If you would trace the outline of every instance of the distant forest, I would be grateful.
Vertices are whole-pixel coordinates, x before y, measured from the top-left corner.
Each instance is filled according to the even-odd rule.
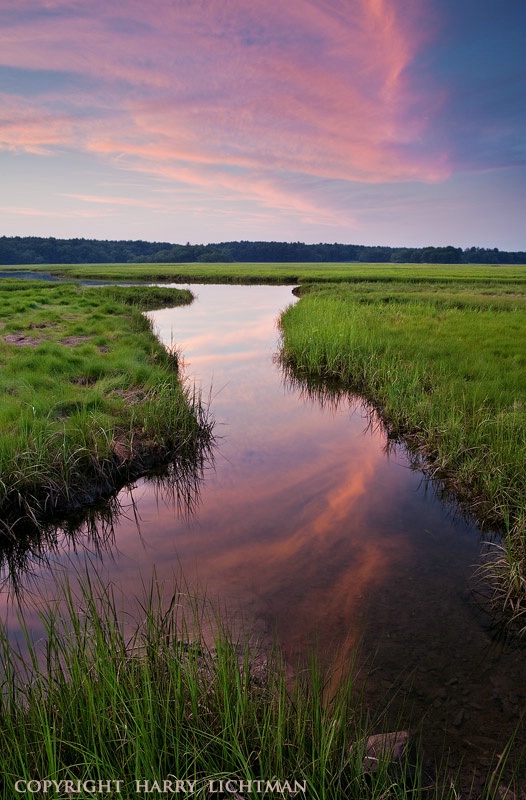
[[[4,237],[0,238],[0,265],[127,263],[239,262],[363,262],[420,263],[463,263],[526,264],[526,251],[511,252],[477,247],[463,249],[452,246],[413,248],[320,243],[316,244],[256,241],[237,241],[199,245],[130,240],[59,239],[52,237]]]

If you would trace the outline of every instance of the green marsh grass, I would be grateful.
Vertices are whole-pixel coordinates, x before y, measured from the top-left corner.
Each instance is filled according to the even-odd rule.
[[[282,283],[289,284],[313,282],[396,282],[403,281],[407,283],[422,282],[435,283],[438,279],[452,284],[466,280],[482,284],[498,281],[508,284],[524,281],[526,269],[520,265],[488,265],[468,264],[464,265],[363,263],[236,263],[118,264],[100,264],[27,266],[27,270],[45,272],[77,279],[91,279],[115,281],[131,280],[156,282],[167,281],[182,283]],[[1,268],[6,271],[24,270],[23,266]]]
[[[371,284],[310,287],[297,305],[290,307],[281,318],[282,336],[281,360],[295,376],[335,380],[368,400],[379,412],[391,437],[406,442],[418,466],[443,483],[484,527],[497,526],[507,532],[486,564],[486,575],[495,578],[495,600],[506,607],[523,627],[526,609],[526,504],[526,284],[517,283],[508,295],[497,282],[487,289],[463,280],[454,286],[420,284],[408,286],[404,281],[391,285]]]
[[[0,695],[0,799],[12,800],[16,781],[102,781],[121,781],[119,796],[125,800],[137,796],[136,781],[185,780],[195,784],[193,798],[233,796],[227,792],[210,795],[210,780],[254,781],[253,789],[236,792],[237,799],[262,797],[255,781],[306,784],[306,792],[263,795],[336,800],[425,800],[452,800],[459,797],[451,781],[434,781],[412,753],[395,765],[381,756],[376,773],[366,773],[363,763],[368,735],[379,725],[361,712],[360,696],[350,673],[339,680],[335,689],[328,693],[329,680],[312,661],[294,675],[287,671],[277,648],[262,660],[256,647],[232,636],[221,619],[205,604],[190,597],[184,587],[172,587],[167,597],[155,579],[137,600],[137,616],[123,615],[117,595],[94,578],[84,577],[77,588],[66,582],[53,602],[40,605],[40,617],[45,634],[35,641],[21,619],[24,640],[15,646],[3,628],[0,632],[0,666],[3,686]],[[475,796],[490,800],[498,796],[491,788],[495,775],[491,772],[488,791]],[[499,763],[498,786],[503,785],[509,764]],[[47,793],[35,796],[65,796],[50,785]],[[93,795],[82,790],[73,796],[85,798]]]
[[[3,311],[0,332],[0,507],[4,516],[4,533],[20,517],[36,521],[53,513],[86,504],[150,467],[178,458],[192,458],[211,438],[212,424],[200,396],[179,376],[177,357],[167,352],[153,333],[141,310],[190,302],[193,296],[187,291],[141,287],[88,288],[79,286],[5,281],[0,286]]]

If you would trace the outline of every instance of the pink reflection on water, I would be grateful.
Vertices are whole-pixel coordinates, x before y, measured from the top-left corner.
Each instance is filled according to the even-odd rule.
[[[198,299],[191,307],[162,310],[152,315],[157,333],[168,346],[178,346],[188,363],[188,378],[198,380],[204,393],[211,391],[218,443],[214,467],[206,472],[196,517],[184,518],[148,479],[120,493],[120,502],[130,510],[116,522],[114,547],[108,556],[92,557],[96,571],[118,587],[124,598],[134,598],[153,573],[170,587],[182,572],[189,585],[235,610],[242,608],[272,631],[276,628],[288,653],[303,652],[317,641],[326,647],[351,643],[361,634],[365,608],[376,588],[396,579],[399,564],[409,562],[415,539],[408,535],[406,520],[396,519],[401,497],[414,502],[417,479],[402,462],[386,459],[383,434],[371,422],[358,400],[324,407],[300,398],[297,391],[287,388],[272,357],[277,345],[276,317],[293,299],[289,287],[195,286]],[[82,553],[56,554],[55,569],[70,571],[83,563]],[[39,584],[43,596],[53,595],[53,580],[43,568]]]

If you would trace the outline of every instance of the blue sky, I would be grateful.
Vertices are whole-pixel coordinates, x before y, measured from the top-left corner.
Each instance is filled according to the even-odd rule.
[[[420,246],[431,245],[480,246],[525,250],[526,4],[520,0],[291,0],[284,5],[260,0],[125,0],[117,5],[97,0],[0,0],[0,234],[145,240],[200,243],[244,239]]]

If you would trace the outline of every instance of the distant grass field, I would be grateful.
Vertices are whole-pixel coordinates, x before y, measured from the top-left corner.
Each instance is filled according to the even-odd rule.
[[[282,361],[298,379],[337,378],[343,385],[367,398],[379,411],[392,437],[403,439],[428,474],[441,480],[482,524],[499,526],[507,533],[495,556],[488,564],[488,574],[495,582],[495,602],[509,610],[526,634],[526,281],[480,283],[464,279],[451,284],[441,280],[431,284],[401,281],[306,287],[299,303],[288,309],[281,319],[283,338]]]
[[[1,318],[0,327],[0,503],[5,531],[9,531],[12,521],[20,517],[37,518],[89,502],[151,463],[166,461],[170,454],[188,452],[209,430],[199,399],[179,380],[176,358],[169,355],[151,331],[141,309],[192,302],[191,292],[147,287],[84,288],[73,285],[4,280],[0,284]]]
[[[291,283],[350,281],[385,281],[433,282],[437,280],[452,282],[466,280],[485,283],[497,280],[502,283],[519,282],[526,280],[526,270],[525,266],[474,265],[339,263],[247,263],[213,264],[190,263],[186,264],[100,264],[27,266],[27,270],[47,272],[77,279],[87,278],[115,281],[125,280],[219,283]],[[25,266],[2,267],[2,270],[21,271]]]

